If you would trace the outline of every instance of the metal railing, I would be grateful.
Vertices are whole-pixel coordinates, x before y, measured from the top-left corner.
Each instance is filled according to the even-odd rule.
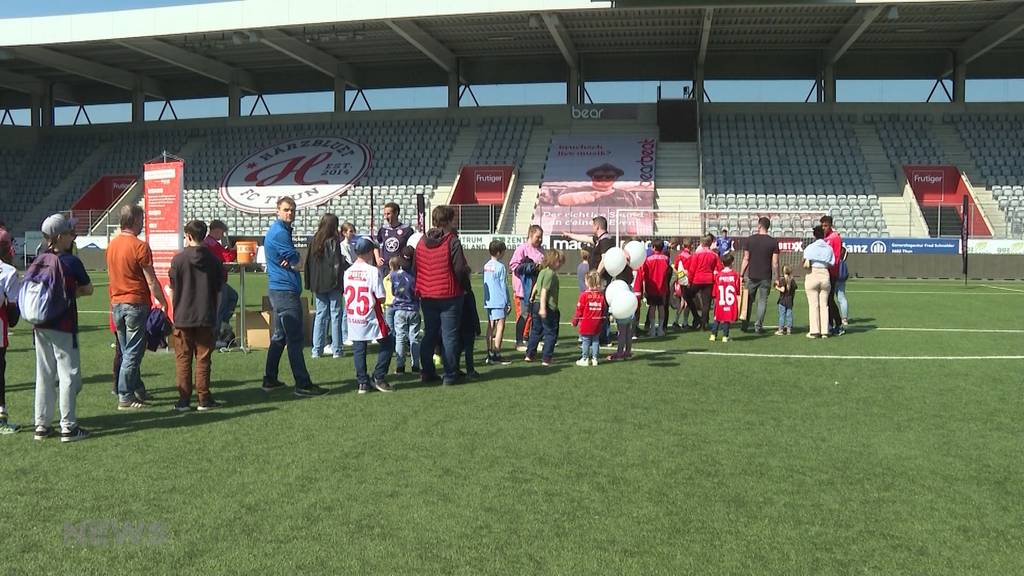
[[[460,205],[450,205],[457,211],[455,220],[457,229],[462,233],[490,234],[495,232],[501,215],[502,206],[498,204],[493,205],[464,204]]]

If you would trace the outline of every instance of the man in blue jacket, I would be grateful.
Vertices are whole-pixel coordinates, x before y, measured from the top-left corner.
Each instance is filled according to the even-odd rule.
[[[313,384],[305,364],[303,353],[304,338],[303,329],[303,315],[300,297],[302,286],[299,263],[300,258],[292,239],[292,226],[295,218],[296,204],[292,198],[286,196],[279,199],[276,206],[278,220],[271,225],[264,239],[264,246],[268,279],[268,295],[273,311],[273,325],[262,388],[267,393],[286,386],[278,380],[280,360],[286,346],[290,365],[295,382],[294,394],[299,397],[318,396],[326,394],[327,390]]]

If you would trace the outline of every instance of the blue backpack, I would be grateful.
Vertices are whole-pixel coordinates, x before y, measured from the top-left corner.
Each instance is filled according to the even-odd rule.
[[[47,252],[37,256],[27,270],[19,294],[18,303],[22,318],[34,325],[49,324],[59,319],[69,310],[70,304],[66,288],[64,272],[58,254]]]

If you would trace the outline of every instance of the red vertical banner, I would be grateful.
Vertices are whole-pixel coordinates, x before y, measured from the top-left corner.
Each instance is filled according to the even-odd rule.
[[[171,300],[168,274],[172,258],[183,248],[183,213],[182,190],[183,161],[170,161],[144,164],[144,185],[146,220],[146,239],[152,251],[155,272],[169,304]],[[169,309],[168,316],[173,315]]]

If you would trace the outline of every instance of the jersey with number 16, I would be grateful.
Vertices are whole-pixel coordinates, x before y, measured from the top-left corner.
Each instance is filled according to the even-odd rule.
[[[353,341],[371,341],[388,336],[388,330],[384,317],[382,306],[385,296],[383,282],[378,269],[359,259],[344,273],[344,291],[343,296],[347,319],[349,338]]]
[[[715,308],[714,317],[716,322],[737,322],[739,315],[741,280],[740,275],[730,268],[725,268],[715,274],[713,290],[713,297],[715,301]]]

